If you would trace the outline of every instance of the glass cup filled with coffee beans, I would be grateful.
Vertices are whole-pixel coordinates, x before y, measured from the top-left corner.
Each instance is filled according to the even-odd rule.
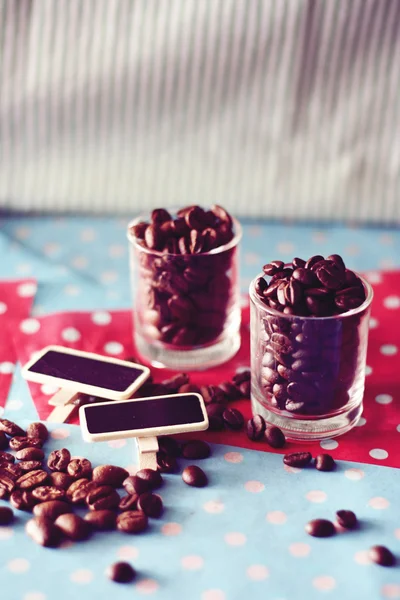
[[[128,225],[128,238],[130,245],[131,280],[133,297],[134,339],[138,352],[155,366],[185,370],[209,367],[225,362],[237,352],[240,346],[240,325],[241,317],[238,254],[242,233],[240,224],[222,207],[215,205],[208,209],[197,206],[190,206],[176,210],[154,209],[150,215],[138,217]]]
[[[260,414],[269,422],[281,428],[290,440],[319,440],[339,435],[349,430],[356,424],[362,413],[370,310],[373,295],[372,288],[366,280],[347,268],[339,255],[322,256],[318,255],[306,260],[295,258],[289,265],[277,259],[265,265],[262,273],[255,278],[250,285],[251,325],[251,364],[252,378],[251,393],[253,414]]]

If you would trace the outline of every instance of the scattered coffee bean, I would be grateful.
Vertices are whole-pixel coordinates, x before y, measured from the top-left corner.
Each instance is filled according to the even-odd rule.
[[[236,431],[242,429],[244,424],[244,418],[242,414],[239,410],[232,408],[226,408],[222,415],[223,420],[226,426],[230,429]]]
[[[44,453],[42,449],[33,447],[27,447],[20,450],[16,453],[16,456],[17,460],[24,460],[33,461],[31,460],[42,461],[44,458]]]
[[[284,435],[281,429],[276,426],[267,425],[264,434],[264,439],[271,447],[276,448],[280,448],[284,447],[286,440]]]
[[[49,435],[48,429],[47,428],[43,423],[39,422],[34,422],[29,425],[27,429],[27,433],[26,433],[28,437],[37,438],[41,439],[44,442],[48,439]]]
[[[19,490],[14,490],[10,496],[10,502],[15,509],[25,511],[31,512],[33,508],[39,501],[33,497],[32,492]]]
[[[57,471],[53,471],[55,472],[51,472],[49,476],[51,481],[51,484],[55,486],[56,487],[66,490],[70,487],[73,482],[74,481],[72,477],[66,473]]]
[[[207,485],[208,481],[207,477],[203,470],[200,467],[193,465],[187,467],[183,470],[182,477],[183,481],[188,485],[194,487],[204,487]]]
[[[19,451],[25,448],[31,447],[36,448],[42,448],[43,442],[40,438],[30,438],[26,436],[16,436],[10,439],[9,444],[10,448],[15,451]]]
[[[225,399],[228,401],[234,401],[240,399],[241,395],[241,394],[237,387],[232,383],[228,381],[226,381],[218,385],[218,387],[225,395]]]
[[[332,456],[328,454],[324,453],[322,453],[315,458],[315,466],[317,470],[324,471],[333,471],[336,466],[336,464]]]
[[[213,403],[220,404],[226,404],[227,400],[224,391],[218,386],[210,385],[200,387],[200,392],[204,400],[204,401],[207,406]]]
[[[0,450],[4,450],[8,448],[9,444],[8,438],[7,438],[6,434],[2,431],[0,431]]]
[[[13,463],[15,462],[15,458],[12,454],[8,452],[0,451],[0,462],[6,462]]]
[[[302,468],[308,465],[312,461],[312,456],[310,452],[296,452],[294,453],[286,454],[283,458],[283,462],[288,466],[298,468]]]
[[[208,458],[211,452],[210,446],[204,441],[200,440],[192,440],[184,443],[182,450],[182,454],[183,458],[192,460]]]
[[[195,393],[200,394],[200,389],[197,385],[189,383],[183,385],[179,388],[178,392],[183,394],[184,393]]]
[[[147,481],[141,478],[134,476],[129,476],[123,481],[123,486],[127,493],[131,495],[140,494],[145,492],[150,491],[150,486]]]
[[[136,477],[142,480],[147,483],[148,487],[145,491],[157,489],[162,486],[163,480],[161,475],[159,472],[152,469],[142,469],[136,472]]]
[[[0,509],[0,526],[8,525],[12,522],[14,518],[14,514],[12,510],[8,507],[1,506]]]
[[[5,419],[0,419],[0,431],[4,432],[7,435],[11,437],[20,436],[25,436],[25,431],[12,421]]]
[[[47,481],[48,477],[48,473],[44,470],[38,469],[39,470],[30,471],[22,475],[16,482],[16,484],[20,489],[29,490],[42,485]]]
[[[116,520],[117,516],[115,512],[111,510],[105,509],[103,510],[91,511],[84,516],[84,520],[90,523],[91,527],[96,530],[101,531],[105,531],[114,530],[116,526]]]
[[[122,511],[131,510],[136,510],[139,496],[138,494],[126,494],[128,495],[123,496],[120,500],[118,508]]]
[[[57,547],[61,540],[62,535],[60,529],[54,525],[53,521],[43,516],[39,516],[28,521],[25,528],[27,533],[36,543],[45,547]]]
[[[13,478],[8,475],[0,470],[0,489],[4,489],[5,491],[6,492],[2,492],[2,497],[5,497],[13,491],[16,486],[16,484],[13,479]]]
[[[111,580],[115,582],[122,583],[129,583],[133,581],[136,577],[136,573],[133,567],[129,563],[123,562],[118,562],[109,566],[106,571],[106,576]]]
[[[148,517],[141,511],[135,510],[137,511],[126,511],[117,516],[117,529],[125,533],[130,533],[132,534],[139,533],[147,529],[148,525]]]
[[[58,500],[52,500],[54,501],[49,501],[38,504],[33,507],[33,512],[36,517],[45,517],[51,521],[55,521],[58,516],[65,513],[72,513],[72,507],[64,501]]]
[[[175,473],[179,470],[179,466],[176,458],[167,454],[160,450],[157,454],[157,464],[158,470],[162,473]]]
[[[89,492],[86,498],[87,507],[91,510],[97,510],[110,509],[117,508],[119,504],[120,500],[120,496],[112,486],[104,485],[96,487]]]
[[[206,405],[206,410],[208,417],[209,421],[209,425],[208,430],[211,431],[220,431],[224,429],[225,425],[222,415],[225,409],[225,405],[221,404],[214,403]]]
[[[306,524],[305,531],[310,535],[316,537],[329,537],[333,536],[336,532],[334,525],[331,521],[324,519],[315,519]]]
[[[266,428],[266,424],[264,419],[262,416],[257,414],[252,417],[247,423],[247,435],[250,440],[255,441],[260,440],[263,436]]]
[[[353,511],[347,510],[340,510],[336,512],[337,523],[342,527],[348,529],[353,529],[357,527],[358,523],[357,517]]]
[[[167,436],[163,436],[158,438],[159,448],[160,450],[169,456],[176,458],[181,455],[181,447],[178,441],[171,437]]]
[[[38,501],[43,502],[54,500],[63,500],[65,497],[65,490],[52,486],[46,485],[48,486],[39,486],[32,490],[32,496],[38,500]]]
[[[368,556],[371,561],[382,566],[391,566],[395,565],[396,561],[395,557],[391,551],[387,547],[379,545],[377,545],[370,548],[368,552]]]
[[[86,478],[83,478],[76,480],[70,485],[66,491],[66,496],[67,500],[73,504],[84,504],[89,493],[89,492],[98,487],[97,483],[90,481]]]
[[[149,517],[156,518],[160,517],[163,511],[163,503],[161,498],[159,495],[148,492],[143,493],[145,494],[140,495],[137,504],[137,508],[141,511],[145,513]]]
[[[24,460],[26,461],[21,461],[18,463],[18,467],[22,470],[20,471],[26,472],[41,469],[42,467],[42,463],[41,461],[33,460]]]
[[[4,462],[0,467],[0,474],[11,478],[14,482],[18,480],[18,479],[23,473],[23,472],[19,464],[10,463],[8,462]]]
[[[65,513],[58,516],[54,523],[56,527],[58,527],[66,537],[75,541],[80,541],[84,540],[88,538],[91,532],[91,527],[90,523],[79,516],[71,513]]]
[[[122,486],[123,481],[129,476],[129,473],[124,469],[120,467],[112,465],[101,465],[96,467],[93,471],[92,480],[99,484],[105,485],[109,485],[117,488]]]
[[[65,448],[59,450],[55,450],[51,452],[48,458],[47,464],[48,468],[52,471],[66,471],[69,463],[71,459],[71,456],[69,450]]]
[[[92,467],[91,462],[85,458],[79,459],[74,459],[70,461],[67,467],[67,473],[75,479],[86,478],[92,478]]]

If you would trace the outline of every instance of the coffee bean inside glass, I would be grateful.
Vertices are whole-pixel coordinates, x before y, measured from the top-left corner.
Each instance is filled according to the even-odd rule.
[[[207,210],[195,205],[176,210],[155,209],[150,215],[142,215],[128,225],[128,238],[130,246],[130,262],[133,303],[134,341],[138,352],[154,366],[183,370],[202,369],[220,364],[230,359],[240,348],[240,325],[241,319],[239,269],[239,245],[242,233],[240,224],[221,207],[215,205]]]
[[[333,255],[326,260],[320,255],[307,260],[295,259],[290,265],[276,260],[264,266],[264,272],[256,277],[250,285],[251,333],[252,408],[254,414],[261,414],[267,421],[281,428],[287,438],[300,441],[317,440],[334,437],[348,431],[356,424],[362,413],[370,311],[373,294],[371,286],[366,280],[346,268],[340,257]]]

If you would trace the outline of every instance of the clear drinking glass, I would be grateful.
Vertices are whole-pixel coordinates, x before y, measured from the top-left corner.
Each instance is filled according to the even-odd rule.
[[[194,254],[175,254],[152,250],[144,247],[132,233],[132,227],[142,221],[149,221],[151,215],[143,215],[128,224],[128,237],[130,248],[130,269],[133,300],[134,340],[138,352],[155,366],[182,370],[203,369],[220,364],[230,359],[240,348],[240,324],[241,320],[239,266],[239,245],[242,235],[241,225],[233,218],[234,236],[229,243],[204,253]]]
[[[338,315],[327,317],[307,317],[283,314],[265,305],[257,295],[255,285],[263,273],[254,279],[250,285],[251,327],[251,365],[252,379],[251,394],[253,414],[261,414],[268,422],[280,427],[288,438],[301,441],[316,440],[337,436],[349,430],[355,425],[362,413],[370,311],[373,294],[372,288],[366,280],[359,276],[364,286],[366,298],[361,306]]]

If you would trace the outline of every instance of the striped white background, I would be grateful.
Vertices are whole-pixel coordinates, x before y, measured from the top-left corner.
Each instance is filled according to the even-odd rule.
[[[152,206],[219,202],[238,215],[400,223],[400,0],[0,0],[0,208],[136,213]]]

